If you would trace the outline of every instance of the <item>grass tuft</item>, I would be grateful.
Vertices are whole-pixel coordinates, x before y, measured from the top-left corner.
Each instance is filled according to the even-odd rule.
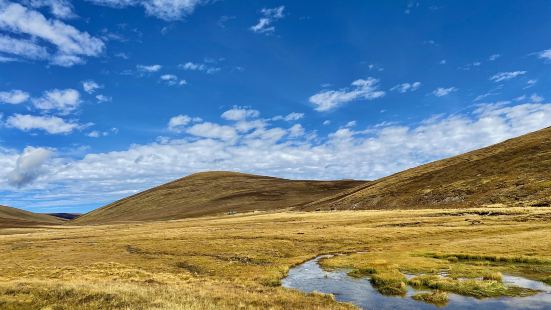
[[[434,291],[429,293],[421,293],[413,295],[412,298],[416,300],[428,303],[433,304],[439,307],[443,307],[447,305],[449,301],[449,297],[447,292],[437,290]]]

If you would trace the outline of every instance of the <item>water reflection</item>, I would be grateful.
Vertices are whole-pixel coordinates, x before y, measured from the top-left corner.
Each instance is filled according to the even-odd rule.
[[[508,297],[480,299],[453,294],[449,294],[449,303],[444,307],[439,307],[412,299],[411,296],[420,292],[409,287],[405,297],[385,296],[380,294],[371,284],[368,278],[359,279],[348,276],[346,270],[324,271],[318,264],[319,259],[329,256],[320,256],[291,269],[287,277],[282,280],[282,286],[308,292],[314,291],[333,294],[337,301],[350,302],[364,309],[490,309],[551,309],[551,287],[543,283],[519,277],[504,275],[504,283],[543,291],[541,293],[528,297]]]

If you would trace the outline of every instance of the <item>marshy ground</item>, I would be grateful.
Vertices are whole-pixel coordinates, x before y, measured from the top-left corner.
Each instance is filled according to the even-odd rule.
[[[487,207],[478,209],[423,210],[254,213],[173,221],[97,226],[60,226],[0,229],[0,309],[72,309],[77,305],[83,309],[263,309],[267,308],[278,309],[352,309],[352,305],[337,303],[331,296],[320,294],[307,294],[281,287],[280,282],[290,268],[321,254],[338,253],[347,254],[321,260],[321,265],[326,269],[348,268],[353,276],[369,276],[380,292],[400,295],[405,284],[437,289],[438,295],[418,296],[422,300],[442,302],[447,292],[482,298],[496,296],[522,296],[531,292],[507,287],[501,281],[501,274],[517,275],[551,284],[551,208],[523,207],[506,208]],[[448,276],[446,280],[436,277],[443,272]],[[407,280],[406,274],[419,275]]]

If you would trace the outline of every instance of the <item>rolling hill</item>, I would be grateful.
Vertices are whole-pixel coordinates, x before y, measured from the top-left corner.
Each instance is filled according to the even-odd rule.
[[[298,207],[326,196],[338,193],[365,183],[361,181],[346,180],[338,181],[307,181],[293,180],[231,172],[204,172],[191,175],[120,200],[81,216],[71,222],[77,224],[102,224],[119,222],[164,220],[247,211],[284,209]]]
[[[63,223],[63,221],[57,218],[47,215],[34,213],[14,208],[4,206],[0,206],[0,228],[15,227],[27,227],[31,226],[52,225],[57,225]]]
[[[332,196],[323,198],[300,208],[304,210],[327,209],[406,209],[472,207],[495,204],[502,204],[508,206],[551,206],[551,126],[544,129],[488,147],[446,159],[430,163],[398,173]]]

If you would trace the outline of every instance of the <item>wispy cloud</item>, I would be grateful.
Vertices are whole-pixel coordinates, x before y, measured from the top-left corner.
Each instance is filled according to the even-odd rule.
[[[74,27],[56,19],[48,19],[42,13],[19,4],[8,1],[0,1],[0,29],[17,37],[4,35],[0,37],[0,51],[16,56],[34,60],[47,60],[52,64],[66,67],[85,62],[83,58],[98,56],[103,52],[105,46],[102,40],[92,36],[86,32],[80,31]],[[53,53],[49,51],[52,46],[56,49]],[[55,4],[63,5],[63,1],[59,1]],[[9,46],[17,47],[10,51]]]
[[[263,8],[260,12],[262,16],[255,25],[251,26],[250,30],[254,32],[259,33],[269,34],[274,32],[275,30],[274,22],[284,17],[283,13],[285,8],[284,6],[280,6],[275,8]]]
[[[206,0],[86,0],[97,5],[101,5],[116,8],[123,8],[133,6],[142,6],[145,10],[147,15],[153,16],[163,20],[170,21],[180,20],[180,19],[193,13],[197,6],[210,2]]]
[[[458,89],[455,87],[450,87],[446,88],[440,87],[436,89],[431,93],[435,96],[440,97],[446,96],[453,92],[456,92]]]
[[[527,71],[512,71],[510,72],[501,72],[494,75],[489,78],[492,81],[497,82],[495,83],[500,82],[510,80],[527,73]]]
[[[420,88],[422,84],[420,83],[422,82],[414,82],[410,83],[405,83],[399,84],[391,88],[391,91],[397,91],[401,93],[405,93],[409,91],[414,91]]]

